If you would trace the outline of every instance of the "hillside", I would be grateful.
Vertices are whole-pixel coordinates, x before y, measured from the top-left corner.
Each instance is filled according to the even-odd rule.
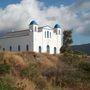
[[[0,55],[0,90],[89,90],[90,88],[90,57],[88,56],[82,55],[82,56],[75,54],[71,55],[73,54],[66,53],[62,55],[56,55],[42,54],[31,52],[22,52],[18,53],[10,52],[1,52]]]
[[[78,51],[80,51],[89,55],[90,55],[90,44],[83,44],[81,45],[76,45],[72,46],[73,50]]]

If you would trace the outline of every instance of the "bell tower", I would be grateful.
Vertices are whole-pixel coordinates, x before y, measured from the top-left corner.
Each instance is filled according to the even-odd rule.
[[[56,24],[54,27],[54,32],[56,33],[57,37],[57,53],[60,53],[60,49],[62,44],[62,32],[61,28],[59,24]]]
[[[30,22],[29,27],[30,31],[35,32],[39,31],[38,30],[38,25],[34,20]]]
[[[59,24],[57,24],[54,26],[54,30],[56,34],[61,35],[61,28]]]

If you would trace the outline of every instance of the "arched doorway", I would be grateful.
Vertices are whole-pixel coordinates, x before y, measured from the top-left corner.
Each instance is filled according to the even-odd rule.
[[[41,53],[41,46],[39,46],[39,53]]]
[[[10,51],[12,51],[12,46],[10,46]]]
[[[18,47],[18,51],[22,50],[21,49],[19,44]]]
[[[47,45],[47,53],[50,53],[50,47],[51,46]]]
[[[56,54],[56,47],[54,47],[54,54]]]
[[[29,51],[29,45],[27,43],[26,47],[26,51]]]

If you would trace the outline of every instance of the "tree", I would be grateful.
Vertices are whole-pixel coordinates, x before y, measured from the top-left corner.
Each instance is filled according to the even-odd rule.
[[[71,50],[70,47],[70,46],[73,42],[72,37],[72,30],[65,30],[63,33],[63,44],[60,50],[62,52],[60,53],[69,52]]]

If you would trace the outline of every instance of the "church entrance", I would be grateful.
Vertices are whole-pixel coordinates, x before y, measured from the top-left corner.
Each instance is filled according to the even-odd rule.
[[[50,53],[50,47],[51,46],[47,45],[47,53]]]
[[[56,54],[56,47],[54,47],[54,54]]]
[[[39,46],[39,53],[41,53],[41,46]]]

